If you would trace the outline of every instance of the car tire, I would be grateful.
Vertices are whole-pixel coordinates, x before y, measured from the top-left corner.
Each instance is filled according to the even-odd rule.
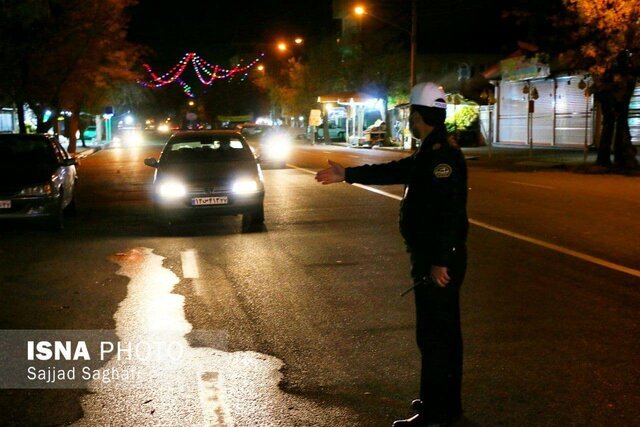
[[[77,209],[75,197],[70,201],[70,202],[65,209],[66,213],[67,213],[70,215],[74,215],[77,213]]]
[[[254,231],[261,227],[264,223],[265,218],[264,215],[264,208],[262,204],[259,208],[243,214],[242,217],[242,228],[244,232],[249,232]]]
[[[54,231],[61,231],[64,227],[64,210],[62,206],[62,196],[59,202],[55,212],[53,214],[46,218],[46,225],[49,230]]]
[[[160,234],[165,235],[170,233],[173,225],[171,221],[164,215],[162,213],[158,207],[154,207],[153,218],[153,222],[155,226],[160,233]]]

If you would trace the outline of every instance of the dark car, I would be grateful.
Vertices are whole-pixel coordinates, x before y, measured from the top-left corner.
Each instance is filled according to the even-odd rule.
[[[159,223],[167,225],[176,220],[191,216],[243,215],[243,228],[254,226],[264,223],[264,188],[262,172],[253,152],[239,132],[235,131],[182,131],[175,134],[169,139],[164,147],[159,160],[151,158],[145,160],[146,165],[156,168],[153,186],[153,198]]]
[[[42,218],[52,229],[61,229],[64,224],[64,210],[75,210],[74,193],[77,176],[74,160],[54,138],[44,135],[6,134],[0,136],[0,220],[30,218]]]

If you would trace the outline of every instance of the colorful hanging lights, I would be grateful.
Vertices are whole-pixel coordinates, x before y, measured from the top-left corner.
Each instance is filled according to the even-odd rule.
[[[143,66],[150,76],[152,81],[138,81],[139,84],[145,87],[156,88],[175,83],[180,85],[187,96],[194,97],[191,87],[183,81],[180,77],[191,62],[198,79],[203,85],[208,86],[212,85],[217,80],[227,80],[229,83],[235,76],[241,76],[240,81],[246,80],[249,70],[253,67],[265,56],[263,52],[255,59],[247,64],[243,64],[244,60],[242,59],[232,68],[226,69],[218,65],[212,65],[194,52],[189,52],[184,55],[182,59],[163,75],[159,76],[153,71],[149,64],[143,64]]]

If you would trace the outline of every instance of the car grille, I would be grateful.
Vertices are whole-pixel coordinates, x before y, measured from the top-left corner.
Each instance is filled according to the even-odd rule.
[[[228,193],[232,191],[231,185],[211,185],[209,186],[195,186],[189,187],[188,192],[193,195],[210,195],[217,194]]]

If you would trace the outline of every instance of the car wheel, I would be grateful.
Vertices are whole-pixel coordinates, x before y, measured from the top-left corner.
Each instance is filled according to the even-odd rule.
[[[248,232],[256,230],[261,227],[265,220],[264,215],[264,207],[261,205],[260,207],[250,212],[244,213],[242,217],[242,227],[244,232]]]
[[[171,231],[172,223],[165,215],[163,215],[161,211],[156,206],[153,213],[153,222],[158,230],[162,234],[167,234]]]
[[[74,215],[77,213],[77,209],[75,197],[74,197],[67,206],[65,210],[67,214]]]
[[[64,211],[62,207],[62,196],[60,202],[57,207],[55,212],[46,219],[46,224],[47,228],[53,231],[61,231],[64,227]]]

